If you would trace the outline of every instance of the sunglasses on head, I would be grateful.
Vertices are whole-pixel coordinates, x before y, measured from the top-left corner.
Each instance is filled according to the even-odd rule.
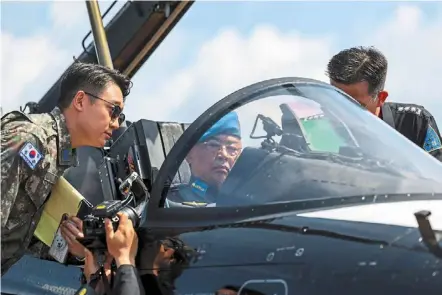
[[[119,106],[102,98],[97,96],[93,94],[88,92],[83,92],[86,94],[96,99],[98,99],[103,101],[112,106],[110,116],[113,123],[117,118],[120,126],[125,120],[125,116],[122,112],[122,108]]]

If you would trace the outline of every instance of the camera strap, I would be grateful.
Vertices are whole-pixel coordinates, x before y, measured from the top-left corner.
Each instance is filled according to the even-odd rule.
[[[87,283],[84,273],[82,274],[81,281],[83,285],[87,285],[90,289],[95,290],[100,280],[102,280],[106,295],[110,295],[111,293],[111,287],[108,279],[105,272],[104,266],[100,266],[100,267],[95,273],[91,275],[89,283]],[[111,272],[111,280],[113,280],[113,269]],[[81,289],[85,287],[80,288]]]
[[[105,294],[110,295],[111,295],[111,289],[110,284],[106,275],[104,268],[104,266],[101,266],[100,270],[102,279],[103,279],[103,283],[105,291]],[[113,270],[111,270],[111,280],[113,276]]]
[[[90,281],[88,285],[93,289],[95,290],[96,287],[99,282],[102,275],[102,272],[100,268],[97,272],[91,275]]]

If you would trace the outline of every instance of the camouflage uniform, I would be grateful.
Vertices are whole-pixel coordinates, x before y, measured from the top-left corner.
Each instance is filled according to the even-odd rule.
[[[40,218],[44,203],[52,188],[58,179],[69,167],[78,165],[75,149],[71,148],[70,136],[68,132],[65,119],[59,108],[55,108],[51,113],[29,115],[16,111],[5,114],[1,120],[1,258],[2,275],[16,262],[21,258],[30,245],[33,234]]]

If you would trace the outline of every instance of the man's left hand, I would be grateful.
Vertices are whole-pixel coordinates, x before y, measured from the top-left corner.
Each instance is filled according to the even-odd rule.
[[[77,238],[83,238],[84,236],[82,230],[82,221],[78,218],[74,216],[70,216],[65,220],[62,223],[60,227],[62,236],[66,241],[68,245],[69,252],[76,257],[81,259],[85,257],[85,250],[86,248],[77,241]]]

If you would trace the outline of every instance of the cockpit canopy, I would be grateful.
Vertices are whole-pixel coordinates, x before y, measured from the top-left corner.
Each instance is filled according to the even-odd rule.
[[[192,178],[183,192],[188,194],[184,201],[206,202],[207,194],[216,191],[216,206],[235,206],[318,198],[409,194],[427,194],[442,193],[442,164],[422,149],[365,109],[357,102],[332,86],[313,80],[294,78],[286,78],[266,81],[249,86],[239,92],[243,94],[241,106],[230,110],[239,118],[241,153],[230,159],[227,152],[230,147],[218,137],[211,138],[218,142],[218,149],[209,148],[206,140],[197,142],[188,155],[185,162],[192,158],[190,166]],[[213,180],[221,173],[226,175],[217,182]],[[218,121],[212,128],[220,129]],[[199,157],[191,156],[196,152]],[[168,196],[172,201],[174,196]],[[227,131],[223,135],[229,135]]]

